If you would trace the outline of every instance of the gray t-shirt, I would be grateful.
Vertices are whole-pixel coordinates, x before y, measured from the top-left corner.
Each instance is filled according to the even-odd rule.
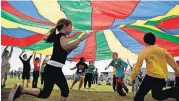
[[[9,67],[10,69],[10,62],[9,64],[10,56],[5,57],[5,55],[3,55],[2,58],[1,68],[5,67]]]

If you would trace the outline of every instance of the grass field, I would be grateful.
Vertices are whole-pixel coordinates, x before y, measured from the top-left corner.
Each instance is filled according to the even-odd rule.
[[[69,101],[133,101],[134,93],[131,92],[131,89],[130,91],[127,95],[126,97],[122,97],[117,94],[117,93],[112,91],[112,87],[110,86],[106,86],[105,84],[101,85],[92,85],[92,88],[90,89],[83,89],[83,88],[79,91],[77,90],[78,86],[78,84],[76,84],[73,90],[70,90],[70,94],[68,100]],[[48,99],[39,99],[29,95],[23,95],[15,101],[59,101],[60,97],[60,92],[57,86],[54,86],[54,89],[51,95]],[[6,88],[1,89],[1,93],[2,97],[1,100],[3,101],[7,101],[7,97],[14,83],[21,83],[21,80],[19,80],[14,78],[10,78],[7,80],[6,87]],[[145,101],[157,101],[153,99],[149,93],[145,98]],[[167,101],[176,101],[173,99],[167,99],[169,100],[164,100]],[[68,81],[69,86],[71,86],[72,81]],[[40,81],[39,79],[38,86],[39,88],[40,86]],[[31,87],[31,82],[29,86]],[[129,89],[131,88],[130,86]]]

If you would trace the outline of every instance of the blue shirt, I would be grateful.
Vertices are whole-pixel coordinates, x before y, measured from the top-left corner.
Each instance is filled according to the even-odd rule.
[[[108,65],[111,66],[112,66],[116,68],[116,75],[114,76],[119,77],[123,78],[124,76],[124,69],[126,69],[128,65],[127,63],[120,59],[116,60],[112,60],[110,64]]]

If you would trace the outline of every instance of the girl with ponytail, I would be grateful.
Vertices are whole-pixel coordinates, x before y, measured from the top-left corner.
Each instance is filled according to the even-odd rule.
[[[66,35],[68,35],[71,33],[72,29],[72,23],[70,20],[63,18],[58,21],[56,27],[52,29],[49,31],[49,35],[46,39],[47,42],[52,43],[53,43],[53,52],[51,58],[48,62],[44,70],[44,86],[42,89],[34,88],[24,88],[19,84],[15,84],[9,96],[8,101],[12,101],[19,97],[20,97],[21,94],[27,94],[35,96],[39,98],[48,98],[50,95],[53,89],[54,84],[55,84],[60,88],[61,92],[61,96],[60,101],[67,101],[67,99],[69,92],[69,88],[65,77],[62,71],[62,68],[65,64],[65,60],[66,62],[68,52],[73,49],[77,47],[80,43],[82,41],[89,35],[85,34],[80,38],[70,43],[67,42],[67,38]]]

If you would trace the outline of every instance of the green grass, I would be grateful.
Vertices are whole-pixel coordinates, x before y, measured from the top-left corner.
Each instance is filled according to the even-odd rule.
[[[74,89],[72,90],[70,90],[70,94],[68,100],[69,101],[133,101],[134,93],[131,92],[131,90],[130,91],[125,98],[120,96],[115,92],[114,93],[111,86],[106,86],[105,83],[102,85],[92,85],[92,88],[90,89],[83,89],[83,87],[80,91],[76,90],[78,89],[78,82],[74,87]],[[28,95],[23,95],[15,101],[59,101],[60,97],[60,93],[59,89],[55,84],[54,88],[53,92],[52,92],[50,97],[47,99],[39,99],[35,97]],[[2,101],[6,101],[6,99],[8,95],[8,93],[12,87],[14,83],[21,83],[21,80],[20,80],[13,78],[9,78],[6,83],[6,88],[2,89],[2,93],[0,94],[4,94],[5,98],[2,99]],[[153,99],[149,93],[145,98],[145,101],[157,101]],[[71,80],[69,81],[68,82],[69,86],[71,86],[72,82]],[[174,101],[176,100],[170,99],[166,100],[167,101]],[[39,88],[40,86],[40,81],[39,79],[38,86]],[[31,87],[31,82],[29,86]],[[130,86],[129,89],[131,89],[132,88]],[[32,83],[32,78],[31,81]]]

